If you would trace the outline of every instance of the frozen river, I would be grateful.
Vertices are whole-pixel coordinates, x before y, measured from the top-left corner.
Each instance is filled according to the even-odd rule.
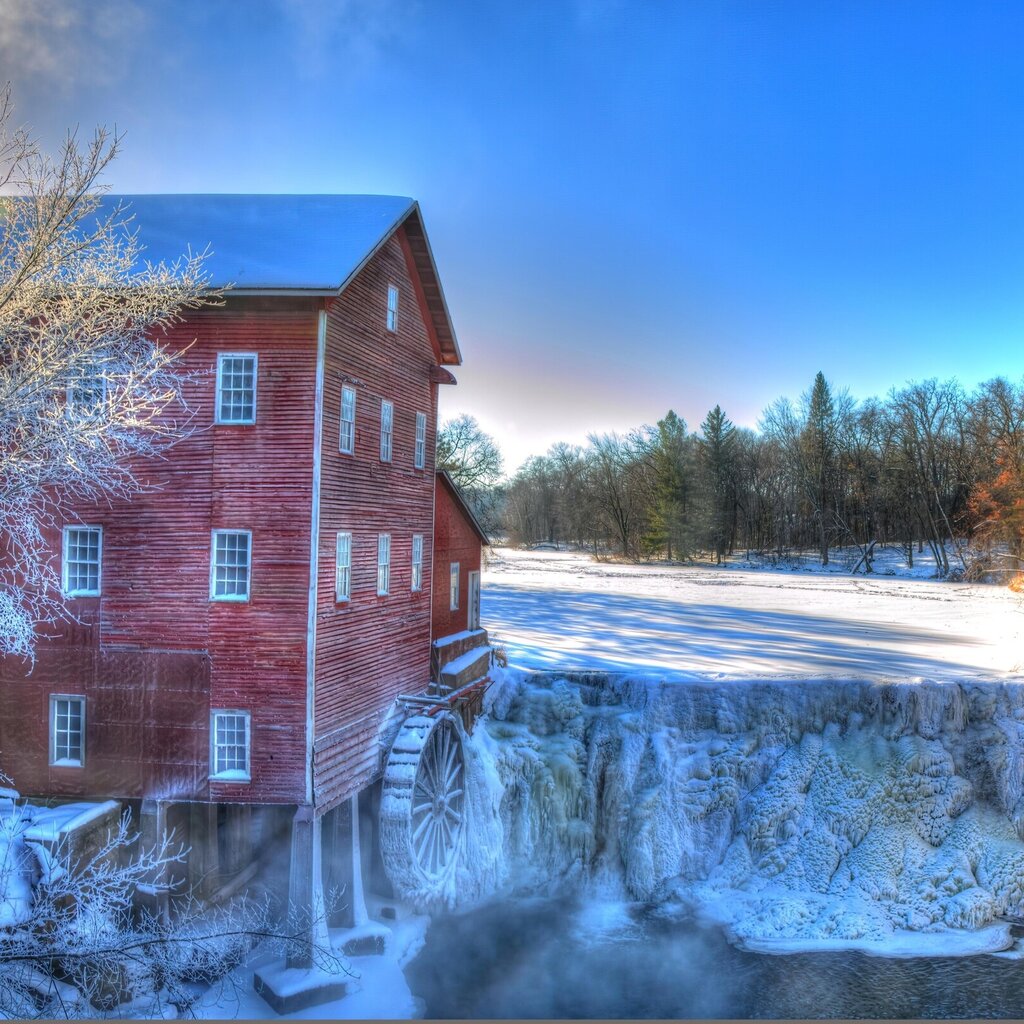
[[[932,679],[1001,678],[1024,671],[1024,600],[1004,587],[936,581],[922,577],[930,568],[920,561],[910,576],[896,551],[883,552],[873,576],[851,576],[839,562],[827,573],[796,569],[755,569],[595,563],[589,556],[570,552],[538,552],[496,548],[483,577],[482,621],[497,643],[505,645],[513,666],[537,669],[759,675],[927,677]]]

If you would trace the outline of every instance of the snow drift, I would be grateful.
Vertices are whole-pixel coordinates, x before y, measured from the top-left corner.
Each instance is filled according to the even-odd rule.
[[[488,696],[487,715],[468,744],[473,822],[455,890],[470,895],[506,890],[579,888],[594,895],[684,907],[722,922],[738,942],[759,948],[901,947],[909,935],[940,937],[948,949],[1003,948],[1011,943],[1008,924],[978,932],[1000,919],[1024,917],[1024,690],[1021,683],[778,679],[662,679],[600,674],[532,674],[509,670],[500,673]]]

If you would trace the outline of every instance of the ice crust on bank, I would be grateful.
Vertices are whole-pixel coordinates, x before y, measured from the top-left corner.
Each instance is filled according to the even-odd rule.
[[[500,671],[487,697],[488,714],[470,742],[474,766],[487,778],[481,789],[499,813],[459,869],[475,895],[503,888],[556,890],[571,885],[604,897],[684,906],[723,923],[738,942],[756,946],[777,942],[795,947],[904,945],[908,936],[976,932],[1002,918],[1024,916],[1024,685],[1010,682],[869,681],[854,679],[663,679],[600,674],[535,674]],[[986,947],[1009,944],[1008,928],[986,932]]]

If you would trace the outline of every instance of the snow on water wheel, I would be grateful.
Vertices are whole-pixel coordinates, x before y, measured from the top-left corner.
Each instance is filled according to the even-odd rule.
[[[456,716],[442,713],[435,716],[417,715],[406,720],[395,739],[385,770],[381,805],[381,845],[385,868],[398,894],[422,902],[443,896],[444,885],[455,865],[460,851],[466,823],[464,737],[461,723]]]

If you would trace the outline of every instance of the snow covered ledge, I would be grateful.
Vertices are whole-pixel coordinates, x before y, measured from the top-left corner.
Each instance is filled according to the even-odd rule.
[[[654,678],[597,673],[566,675],[499,671],[487,699],[487,744],[492,768],[502,780],[500,864],[491,874],[516,887],[569,884],[661,905],[665,913],[694,913],[720,923],[738,945],[764,952],[853,948],[885,955],[952,955],[1003,950],[1014,944],[1009,927],[1024,915],[1024,679],[984,682],[799,678],[717,679],[692,675]]]

